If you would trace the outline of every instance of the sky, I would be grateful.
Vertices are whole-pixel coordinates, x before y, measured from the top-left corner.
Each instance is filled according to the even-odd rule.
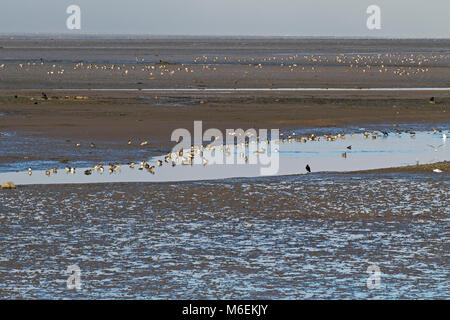
[[[247,36],[318,36],[420,38],[450,38],[450,0],[267,0],[97,0],[10,0],[0,3],[0,34],[46,33],[57,34],[126,34],[149,35],[198,35]],[[70,30],[65,26],[68,15],[65,8],[74,4],[81,8],[81,30]],[[376,4],[381,8],[381,30],[369,30],[365,24],[369,16],[366,12],[368,6]]]

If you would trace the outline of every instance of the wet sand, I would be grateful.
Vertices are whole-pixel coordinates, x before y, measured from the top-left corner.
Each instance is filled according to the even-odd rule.
[[[399,173],[403,172],[416,173],[432,173],[434,169],[438,169],[442,171],[441,173],[450,173],[450,161],[445,161],[443,162],[438,162],[430,164],[423,164],[406,166],[386,168],[382,169],[370,170],[366,170],[355,172],[349,172],[344,174],[353,174],[357,173],[361,174],[368,173]]]
[[[119,161],[127,160],[118,153],[129,153],[134,156],[143,151],[135,145],[130,147],[126,143],[129,139],[150,140],[147,156],[168,151],[173,144],[170,140],[170,133],[177,128],[192,128],[194,120],[202,120],[205,128],[256,128],[278,128],[282,130],[330,128],[365,126],[371,129],[388,128],[395,124],[406,130],[418,126],[425,130],[446,127],[450,121],[450,91],[427,92],[422,91],[332,92],[189,92],[167,91],[157,92],[135,91],[82,91],[83,88],[136,88],[285,88],[308,87],[322,88],[399,87],[450,87],[450,42],[446,40],[373,40],[349,39],[245,38],[141,38],[33,39],[18,37],[0,39],[0,132],[11,132],[31,138],[46,138],[68,140],[67,150],[74,143],[81,142],[82,155],[94,161],[100,161],[97,150],[88,150],[90,141],[117,151]],[[54,154],[40,142],[36,152],[26,150],[19,156],[44,160],[49,153],[52,159],[67,157]],[[15,161],[9,152],[0,162]],[[435,104],[429,104],[430,96],[435,96]],[[48,100],[42,98],[41,91],[46,93]]]
[[[89,149],[89,143],[93,142],[98,146],[106,145],[126,151],[135,152],[142,150],[137,143],[143,140],[150,140],[150,146],[144,149],[167,151],[175,144],[169,140],[172,131],[178,128],[186,128],[192,131],[194,120],[203,120],[203,128],[216,128],[220,129],[279,128],[284,132],[298,128],[310,129],[311,133],[320,128],[331,132],[336,128],[364,126],[368,128],[389,130],[421,128],[427,130],[438,127],[446,127],[450,120],[450,98],[448,92],[436,94],[437,104],[429,104],[429,93],[317,93],[279,93],[276,97],[269,93],[240,93],[229,95],[223,95],[219,93],[164,93],[164,95],[130,92],[105,93],[101,92],[59,92],[45,91],[50,100],[43,100],[39,91],[0,91],[0,113],[5,115],[0,117],[0,132],[17,132],[32,137],[50,137],[68,141],[66,147],[75,151],[74,143],[82,142],[80,149],[89,152],[97,152]],[[30,151],[27,156],[39,158],[39,154]],[[75,100],[77,95],[89,98],[85,100]],[[132,146],[126,145],[129,139],[135,140]],[[43,149],[40,154],[46,154]]]
[[[51,88],[141,88],[204,87],[342,87],[450,87],[449,66],[450,40],[397,40],[328,39],[264,38],[224,38],[112,39],[20,39],[0,38],[0,63],[5,65],[0,71],[0,89]]]
[[[314,174],[299,176],[171,183],[125,183],[77,185],[19,186],[14,190],[0,190],[0,296],[4,298],[185,298],[254,299],[449,298],[448,261],[445,250],[448,245],[448,162],[345,174]],[[0,167],[26,169],[31,161],[40,160],[45,165],[108,162],[128,162],[166,153],[173,145],[169,136],[176,127],[192,130],[193,120],[203,120],[203,128],[280,128],[283,133],[297,130],[307,133],[350,132],[359,130],[413,130],[450,129],[450,92],[389,91],[365,92],[205,92],[85,91],[90,88],[271,88],[450,87],[450,40],[224,39],[48,39],[0,38],[0,126],[1,140]],[[74,263],[82,269],[83,290],[73,291],[66,288],[66,268]],[[377,264],[383,272],[381,289],[367,290],[367,266]],[[138,145],[143,139],[150,142],[145,148]],[[445,173],[433,174],[433,168],[440,168]]]
[[[0,255],[1,298],[11,298],[166,299],[413,299],[449,299],[449,270],[446,248],[449,242],[448,225],[449,207],[445,205],[448,194],[448,175],[396,174],[309,175],[305,176],[226,180],[190,183],[82,185],[58,186],[24,186],[14,190],[1,190],[0,205]],[[78,265],[81,270],[82,290],[67,290],[68,265]],[[382,272],[380,289],[367,290],[367,266],[377,264]]]
[[[218,93],[166,93],[162,95],[133,92],[59,92],[45,91],[50,100],[41,99],[41,92],[20,90],[0,92],[0,132],[13,134],[2,144],[3,152],[0,156],[0,167],[13,163],[24,163],[22,170],[28,167],[26,161],[51,161],[70,160],[72,164],[78,161],[90,161],[89,165],[105,161],[125,163],[166,153],[176,144],[169,139],[172,131],[178,128],[186,128],[192,132],[194,120],[203,120],[203,129],[212,128],[224,129],[278,128],[284,133],[300,128],[308,132],[331,133],[337,131],[350,132],[362,127],[373,130],[430,130],[436,128],[446,129],[450,120],[450,98],[447,92],[436,94],[436,104],[429,104],[429,93],[388,92],[366,93],[299,93],[285,92],[274,95],[270,93],[238,93],[225,95]],[[150,141],[147,147],[139,146],[140,141]],[[89,147],[91,141],[97,146],[93,149]],[[77,95],[88,99],[77,100]],[[81,147],[75,147],[75,143],[80,143]],[[126,144],[132,138],[132,145]],[[18,143],[6,143],[14,140]]]

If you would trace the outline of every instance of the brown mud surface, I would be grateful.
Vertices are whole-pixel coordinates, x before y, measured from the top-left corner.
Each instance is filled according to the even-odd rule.
[[[366,170],[354,172],[349,172],[344,174],[353,174],[357,173],[361,174],[366,173],[394,173],[398,172],[419,173],[432,173],[434,169],[438,169],[442,171],[442,173],[450,173],[450,161],[442,161],[444,162],[439,162],[431,164],[424,164],[396,167],[372,170]]]
[[[367,124],[388,124],[395,125],[404,123],[441,124],[450,122],[450,92],[436,94],[436,104],[429,104],[429,93],[348,93],[285,93],[241,93],[228,94],[214,93],[157,93],[121,92],[114,93],[92,92],[58,92],[46,91],[49,100],[41,99],[41,93],[35,91],[9,90],[0,92],[0,113],[4,115],[0,117],[0,131],[27,131],[57,138],[98,140],[126,142],[131,138],[151,138],[169,142],[171,132],[177,128],[192,129],[194,120],[202,120],[204,128],[218,128],[222,130],[229,128],[278,128],[287,130],[295,128],[338,127]],[[76,96],[88,98],[77,101]]]
[[[98,38],[72,39],[44,38],[40,39],[0,37],[0,134],[13,133],[12,142],[20,140],[16,137],[60,139],[59,148],[66,148],[96,162],[102,156],[89,149],[90,141],[107,149],[129,154],[132,160],[139,151],[146,156],[165,152],[174,146],[169,137],[174,129],[185,128],[192,132],[194,120],[203,120],[203,129],[212,128],[224,129],[278,128],[284,131],[299,129],[323,130],[361,126],[376,130],[381,128],[406,129],[412,124],[428,130],[436,127],[445,128],[450,121],[450,90],[432,91],[311,91],[303,92],[257,91],[233,92],[189,91],[138,91],[138,89],[179,88],[311,88],[450,87],[450,40],[376,40],[348,39],[246,38],[148,38],[123,39]],[[41,140],[33,147],[31,142],[22,148],[25,154],[11,152],[1,155],[0,163],[29,159],[42,160],[67,158],[65,151],[59,154],[52,149],[54,142]],[[149,145],[143,149],[139,147],[139,141],[149,140]],[[107,91],[88,91],[94,88],[112,89]],[[119,161],[128,159],[127,155],[117,156]],[[79,150],[72,147],[76,143],[81,143]],[[436,99],[434,104],[429,104],[432,96]],[[130,138],[133,142],[131,146],[126,143]]]

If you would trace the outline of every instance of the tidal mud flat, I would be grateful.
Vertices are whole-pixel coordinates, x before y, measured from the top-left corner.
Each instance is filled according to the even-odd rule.
[[[148,184],[143,183],[74,185],[26,186],[0,192],[1,254],[0,274],[2,281],[0,291],[2,298],[44,298],[205,299],[327,299],[331,298],[354,299],[370,298],[401,299],[449,299],[448,245],[449,241],[448,176],[411,173],[322,175],[222,180],[208,182]],[[81,270],[81,290],[66,289],[67,267],[76,264]],[[370,291],[366,285],[369,275],[366,268],[376,264],[381,270],[381,288]]]
[[[449,299],[450,293],[448,256],[449,174],[447,157],[436,163],[343,174],[323,173],[260,178],[238,178],[191,182],[66,184],[17,186],[14,190],[0,190],[0,296],[4,298],[124,298],[157,299],[244,298],[248,299],[407,298]],[[97,163],[127,163],[166,155],[175,143],[169,139],[173,129],[182,128],[192,130],[194,120],[202,120],[204,128],[280,129],[283,134],[324,135],[373,133],[408,134],[404,144],[413,145],[412,132],[427,132],[434,140],[430,143],[442,153],[442,134],[448,134],[450,119],[450,44],[449,40],[217,39],[50,39],[0,38],[0,172],[26,171],[29,166],[37,170],[89,167]],[[184,88],[296,88],[437,88],[441,90],[331,91],[178,91]],[[69,290],[66,286],[68,266],[76,265],[81,269],[82,290]],[[367,289],[367,266],[376,265],[382,270],[380,289]],[[342,152],[352,156],[345,144],[336,156],[343,162]]]
[[[173,130],[179,128],[191,130],[194,120],[202,120],[205,128],[217,128],[223,131],[228,128],[278,128],[282,131],[306,130],[310,133],[332,133],[343,128],[350,133],[361,126],[371,130],[417,130],[448,129],[450,106],[450,44],[448,40],[397,40],[266,38],[210,38],[204,37],[182,38],[78,38],[70,39],[46,38],[38,39],[5,37],[0,39],[0,133],[12,135],[10,140],[1,147],[0,166],[8,170],[10,163],[26,164],[26,160],[47,161],[70,160],[75,165],[105,161],[128,162],[140,157],[149,157],[168,152],[175,144],[169,139]],[[216,88],[240,89],[325,88],[443,88],[436,91],[411,90],[367,91],[246,91],[229,92],[213,91],[177,91],[185,89],[211,89]],[[141,141],[150,141],[146,148],[138,147]],[[92,142],[96,145],[95,149],[88,147]]]

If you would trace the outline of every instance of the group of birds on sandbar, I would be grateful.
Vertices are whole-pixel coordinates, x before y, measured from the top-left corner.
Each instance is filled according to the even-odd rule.
[[[146,161],[134,162],[130,162],[125,165],[131,168],[149,172],[154,175],[157,168],[167,164],[173,167],[180,164],[184,166],[188,165],[201,164],[205,167],[208,163],[208,157],[203,153],[208,152],[219,151],[229,157],[234,150],[243,160],[246,165],[249,161],[249,144],[258,144],[258,140],[260,145],[251,150],[256,154],[262,154],[270,150],[269,145],[272,142],[267,138],[262,140],[260,136],[252,133],[246,133],[246,138],[232,145],[224,144],[191,145],[190,149],[181,149],[177,151],[172,151],[152,163]],[[346,134],[342,133],[318,135],[313,133],[306,135],[300,135],[295,132],[288,133],[284,132],[279,134],[279,139],[275,140],[273,144],[301,143],[325,141],[332,142],[339,140],[345,140],[347,136],[355,137],[357,133]],[[362,138],[373,140],[389,136],[391,134],[399,135],[405,133],[413,139],[415,138],[416,132],[410,130],[402,131],[397,129],[391,132],[383,131],[366,131],[362,132]],[[99,163],[88,169],[83,169],[85,175],[90,175],[95,172],[102,174],[106,171],[110,174],[119,173],[122,165],[110,163],[106,165]],[[341,154],[342,158],[347,158],[349,152],[353,147],[350,143]],[[448,136],[440,129],[433,129],[433,134],[442,134],[442,138],[444,143]],[[44,172],[48,176],[58,173],[58,168],[54,167]],[[65,173],[70,174],[75,174],[77,170],[73,167],[65,166]],[[436,146],[428,144],[436,153],[444,144]],[[146,140],[137,143],[141,146],[145,146],[150,143]],[[311,172],[311,166],[308,164],[305,169],[307,173]],[[28,168],[28,174],[32,176],[32,167]],[[272,149],[275,152],[279,152],[279,147]],[[89,143],[91,148],[95,147],[95,143]],[[230,133],[231,135],[238,136],[242,134]],[[132,144],[132,138],[127,143],[128,145]],[[74,145],[80,147],[80,142]],[[243,148],[240,153],[238,148]]]
[[[81,71],[88,72],[105,73],[109,75],[119,74],[124,77],[133,75],[154,80],[158,77],[184,75],[202,72],[212,72],[221,71],[222,66],[237,65],[250,68],[243,70],[242,76],[246,77],[253,71],[258,72],[266,68],[278,67],[289,72],[321,72],[321,66],[341,66],[346,68],[346,72],[351,71],[365,73],[390,73],[396,76],[412,76],[430,72],[431,68],[449,60],[450,56],[442,54],[409,54],[397,53],[375,54],[351,54],[342,53],[338,54],[282,54],[257,57],[229,57],[225,55],[217,56],[206,55],[194,57],[192,61],[184,63],[163,61],[155,62],[146,61],[142,58],[136,57],[136,63],[122,63],[82,62],[59,64],[49,61],[27,61],[16,63],[1,63],[0,72],[10,69],[21,72],[44,71],[48,77],[62,77],[68,74]]]

